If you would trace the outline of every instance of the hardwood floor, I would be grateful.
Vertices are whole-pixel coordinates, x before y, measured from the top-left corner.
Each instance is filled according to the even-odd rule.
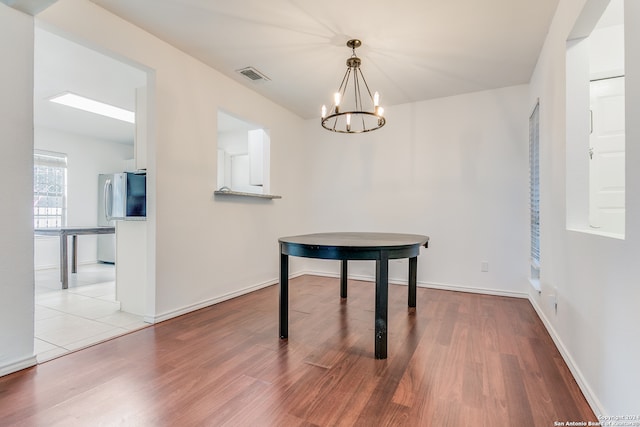
[[[374,284],[349,280],[349,300],[339,300],[339,279],[305,276],[290,280],[289,340],[278,339],[278,287],[273,286],[112,340],[1,378],[0,383],[0,426],[91,426],[104,425],[149,426],[331,426],[553,426],[555,421],[597,421],[528,300],[418,288],[417,312],[407,312],[407,287],[390,285],[388,360],[373,359]]]

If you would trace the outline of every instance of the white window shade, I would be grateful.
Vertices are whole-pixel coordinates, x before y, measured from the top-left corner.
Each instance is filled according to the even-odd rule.
[[[34,183],[33,204],[34,228],[53,227],[59,227],[65,225],[66,219],[66,183],[67,161],[66,155],[58,153],[39,151],[34,152]]]
[[[539,267],[540,257],[540,187],[539,160],[539,103],[537,103],[529,119],[529,158],[530,180],[530,225],[531,243],[530,254],[532,263],[535,267]]]

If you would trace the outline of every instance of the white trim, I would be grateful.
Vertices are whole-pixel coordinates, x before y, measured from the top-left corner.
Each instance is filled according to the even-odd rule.
[[[418,287],[453,291],[501,296],[520,298],[526,299],[529,295],[525,292],[518,292],[487,288],[465,286],[432,282],[417,281],[417,285]],[[307,271],[300,274],[316,275],[317,276],[339,278],[341,273],[331,273],[316,271]],[[352,280],[358,280],[371,282],[375,282],[375,278],[371,276],[348,274],[348,278]],[[407,279],[401,279],[393,278],[389,277],[389,284],[394,284],[407,285]]]
[[[272,285],[278,284],[279,280],[277,277],[248,287],[213,298],[194,304],[153,316],[144,316],[144,321],[152,324],[160,322],[231,299]],[[489,295],[509,297],[525,299],[530,299],[527,292],[508,291],[494,288],[486,288],[431,282],[417,281],[417,287],[426,288]],[[311,275],[323,277],[339,278],[341,273],[333,273],[320,271],[304,270],[289,275],[289,279],[293,279],[305,275]],[[371,282],[375,282],[375,278],[371,276],[349,274],[348,278],[352,280],[357,280]],[[389,284],[407,285],[407,280],[389,277]]]
[[[37,365],[37,359],[35,355],[24,358],[16,362],[4,366],[0,366],[0,377]]]
[[[208,307],[227,300],[279,283],[279,279],[275,278],[251,286],[200,302],[169,311],[153,316],[144,316],[143,320],[148,323],[154,324],[163,321],[204,308]],[[290,278],[295,278],[305,274],[304,272],[290,274]]]
[[[445,290],[481,294],[526,299],[529,295],[525,292],[508,291],[497,289],[476,287],[472,287],[456,285],[436,283],[417,282],[419,287]]]
[[[597,417],[599,417],[607,413],[593,391],[589,386],[581,371],[566,348],[563,342],[542,310],[534,299],[529,296],[529,300],[538,316],[542,321],[557,348],[568,367],[591,408]]]
[[[273,285],[278,284],[279,280],[277,277],[248,287],[197,303],[193,304],[152,316],[144,316],[143,320],[148,323],[153,324],[186,314],[200,309],[205,308],[230,299]],[[417,281],[417,287],[481,294],[521,298],[528,298],[528,294],[523,292],[506,291],[497,289],[481,288],[430,282],[423,282]],[[324,277],[340,278],[340,273],[331,273],[308,270],[291,273],[288,278],[293,279],[305,275],[312,275]],[[375,282],[375,278],[371,276],[350,274],[348,278],[352,280],[357,280],[371,282]],[[389,278],[389,284],[407,285],[407,279]]]

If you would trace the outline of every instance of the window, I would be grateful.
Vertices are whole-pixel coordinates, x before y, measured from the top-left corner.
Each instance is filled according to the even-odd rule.
[[[529,158],[530,180],[530,225],[531,245],[530,249],[531,265],[531,280],[539,280],[540,250],[540,205],[539,158],[539,101],[535,106],[533,111],[529,119]]]
[[[60,227],[66,224],[66,183],[67,161],[66,155],[52,152],[36,151],[34,154],[34,201],[33,205],[34,209],[34,228]]]

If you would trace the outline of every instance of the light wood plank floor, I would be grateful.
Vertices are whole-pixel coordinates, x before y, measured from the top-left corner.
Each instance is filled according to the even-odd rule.
[[[417,313],[408,313],[405,286],[390,285],[388,360],[373,359],[374,284],[349,280],[349,299],[340,301],[338,279],[304,276],[290,281],[290,317],[288,341],[278,340],[278,287],[273,286],[112,340],[0,378],[0,426],[88,426],[109,425],[144,426],[447,426],[553,426],[555,421],[597,421],[550,338],[527,300],[418,288]]]

